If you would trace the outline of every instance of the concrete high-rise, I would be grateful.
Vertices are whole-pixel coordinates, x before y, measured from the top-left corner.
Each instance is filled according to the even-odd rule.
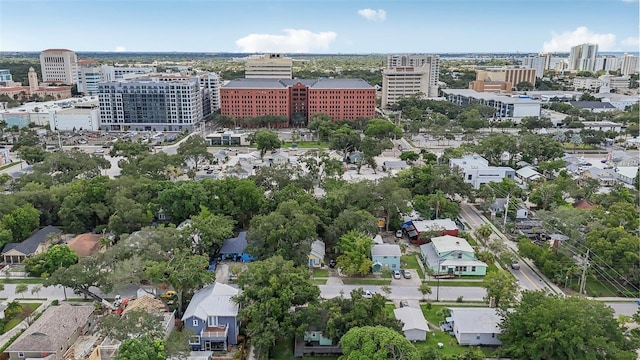
[[[598,49],[598,45],[596,44],[585,43],[572,47],[569,58],[569,70],[574,71],[595,71],[596,60]]]
[[[620,70],[622,75],[630,75],[639,73],[638,64],[638,57],[636,56],[625,53],[620,59]]]
[[[596,58],[596,62],[595,64],[594,71],[603,71],[607,72],[611,71],[615,71],[619,69],[619,59],[612,55],[603,55],[605,56],[600,56]]]
[[[252,55],[245,59],[245,78],[257,78],[280,79],[293,79],[293,59],[286,57],[282,54],[272,54]]]
[[[435,55],[389,55],[387,59],[387,68],[382,71],[382,107],[387,108],[402,98],[411,96],[417,94],[422,94],[427,98],[433,98],[438,96],[439,66],[439,56]]]
[[[77,83],[77,74],[78,60],[75,52],[65,49],[48,49],[41,52],[40,56],[40,60],[43,82],[47,83],[51,82],[56,83],[60,83],[68,85],[72,85]]]
[[[535,86],[536,78],[536,69],[517,67],[491,67],[476,71],[476,81],[483,81],[487,82],[492,81],[510,82],[512,88],[516,88],[519,83],[527,82]]]

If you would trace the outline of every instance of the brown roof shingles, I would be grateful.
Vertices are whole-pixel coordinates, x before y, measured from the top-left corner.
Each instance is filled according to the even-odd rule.
[[[79,257],[85,257],[90,256],[98,252],[101,247],[100,240],[102,236],[98,234],[85,233],[87,234],[82,234],[75,237],[67,243],[70,249],[75,251]]]

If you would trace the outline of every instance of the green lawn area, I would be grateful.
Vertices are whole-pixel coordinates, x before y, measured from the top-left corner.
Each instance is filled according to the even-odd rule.
[[[379,286],[386,285],[390,285],[392,280],[382,279],[360,278],[343,278],[342,280],[344,285],[381,285]]]
[[[312,279],[311,282],[316,285],[325,285],[327,281],[327,279]]]
[[[434,329],[428,336],[427,341],[413,343],[421,353],[425,352],[427,348],[437,348],[437,343],[441,342],[445,345],[440,349],[438,349],[439,353],[444,356],[459,355],[470,349],[470,347],[458,345],[456,338],[443,331]],[[426,305],[421,305],[421,309],[427,321],[432,325],[437,327],[443,319],[437,315],[438,311],[446,307],[456,307],[451,305],[434,305],[432,304],[429,310]],[[487,357],[494,355],[497,348],[491,347],[479,347]],[[465,303],[455,306],[474,307],[486,307],[486,305],[472,304]]]
[[[7,323],[4,327],[3,332],[4,333],[10,330],[16,326],[21,322],[29,315],[35,311],[42,303],[20,303],[21,307],[21,310],[19,310],[14,314],[8,317],[9,319]]]
[[[409,254],[405,255],[402,255],[401,260],[401,261],[403,268],[411,269],[415,269],[418,273],[421,279],[425,279],[425,277],[424,273],[418,263],[417,257],[415,256],[419,254]]]
[[[6,165],[0,166],[0,170],[3,170],[11,167],[16,166],[21,162],[17,161],[15,162],[13,162]]]
[[[329,273],[328,270],[324,269],[320,269],[314,268],[313,271],[313,276],[316,277],[329,277]]]
[[[44,281],[44,279],[40,278],[0,278],[0,284],[42,284]]]

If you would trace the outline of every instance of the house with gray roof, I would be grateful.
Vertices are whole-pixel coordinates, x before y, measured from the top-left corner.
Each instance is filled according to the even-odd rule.
[[[240,231],[237,237],[233,238],[226,239],[223,244],[220,250],[220,255],[222,260],[229,260],[247,262],[253,261],[256,259],[247,253],[246,250],[248,246],[247,237],[246,238],[247,232],[245,231]]]
[[[587,110],[596,113],[607,111],[617,110],[615,106],[610,103],[606,102],[594,101],[569,101],[568,103],[575,108]]]
[[[21,264],[25,258],[39,254],[46,251],[49,245],[47,241],[51,238],[60,237],[62,230],[54,226],[49,225],[33,233],[30,237],[19,243],[9,243],[5,245],[1,252],[2,260],[7,264]]]
[[[385,267],[391,270],[400,270],[401,264],[400,266],[401,251],[400,246],[396,244],[374,244],[371,249],[372,265],[374,273],[380,271]]]
[[[405,307],[394,309],[394,316],[403,323],[402,330],[406,338],[411,341],[425,341],[430,328],[420,308]]]
[[[227,350],[229,345],[236,345],[238,341],[240,322],[238,315],[239,305],[233,298],[240,293],[240,290],[226,284],[216,282],[196,292],[192,298],[182,318],[185,327],[194,331],[196,335],[189,339],[189,344],[194,351]]]
[[[458,342],[461,345],[501,345],[501,341],[497,338],[500,331],[499,325],[502,319],[498,313],[496,308],[448,308],[450,315],[446,320]]]
[[[57,306],[51,306],[5,350],[11,360],[22,360],[30,358],[37,359],[49,358],[54,359],[63,359],[63,355],[74,343],[79,336],[87,333],[96,324],[93,313],[96,308],[92,305],[84,305],[63,303]]]
[[[473,248],[465,239],[449,235],[435,237],[428,243],[420,246],[423,263],[437,274],[466,275],[470,275],[485,276],[488,265],[477,259]]]

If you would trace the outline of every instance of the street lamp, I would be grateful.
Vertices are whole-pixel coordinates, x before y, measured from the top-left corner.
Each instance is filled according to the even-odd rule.
[[[436,273],[437,279],[437,283],[436,298],[437,303],[439,300],[439,287],[440,279],[441,261],[442,261],[441,258],[438,258],[438,268]]]

